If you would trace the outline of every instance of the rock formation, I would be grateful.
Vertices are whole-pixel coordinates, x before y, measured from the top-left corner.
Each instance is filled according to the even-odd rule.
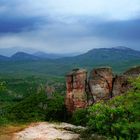
[[[138,76],[140,74],[139,67],[138,68],[132,69],[126,72],[124,75],[120,76],[114,76],[111,68],[101,68],[93,69],[90,74],[88,79],[87,76],[87,71],[82,69],[76,69],[69,73],[66,77],[66,84],[67,90],[66,99],[65,101],[66,107],[69,113],[73,113],[76,109],[80,108],[84,108],[101,100],[107,100],[115,96],[120,95],[127,91],[129,89],[130,85],[128,81],[128,74],[129,72],[129,76],[137,75]]]
[[[131,76],[136,77],[140,75],[140,66],[136,66],[138,67],[134,67],[130,69],[125,72],[124,71],[124,75],[129,76],[133,77]]]
[[[124,76],[116,76],[114,79],[113,87],[112,92],[112,96],[116,96],[121,94],[125,92],[126,92],[130,85],[129,86],[128,78],[127,77],[123,75]]]
[[[65,103],[67,108],[68,112],[71,112],[72,113],[75,109],[80,108],[85,108],[87,104],[86,90],[84,89],[86,89],[87,81],[87,71],[83,69],[74,69],[73,71],[69,73],[66,77],[66,83],[67,91]]]
[[[105,99],[109,99],[111,95],[112,87],[113,76],[112,69],[110,68],[99,68],[97,69],[93,69],[95,70],[91,71],[89,78],[89,86],[91,93],[92,97],[93,95],[94,102],[104,99],[105,101]]]

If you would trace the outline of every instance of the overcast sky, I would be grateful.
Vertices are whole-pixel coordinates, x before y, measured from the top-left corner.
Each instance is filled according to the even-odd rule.
[[[19,47],[32,48],[38,50],[42,50],[50,53],[71,53],[75,52],[82,53],[94,48],[107,47],[124,46],[139,50],[140,50],[140,0],[0,0],[0,48]]]

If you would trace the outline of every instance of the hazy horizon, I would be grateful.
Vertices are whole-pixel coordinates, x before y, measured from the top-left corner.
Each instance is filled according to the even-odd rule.
[[[25,49],[30,53],[30,50],[44,51],[49,53],[68,54],[78,53],[78,54],[86,52],[91,49],[98,48],[107,48],[119,46],[123,46],[131,48],[136,50],[140,50],[140,0],[132,0],[134,1],[126,0],[123,1],[119,0],[105,0],[107,1],[101,0],[79,0],[75,1],[73,0],[69,1],[61,0],[24,0],[10,0],[12,1],[5,0],[1,0],[0,3],[0,49],[5,48],[12,48],[14,47],[20,50]]]

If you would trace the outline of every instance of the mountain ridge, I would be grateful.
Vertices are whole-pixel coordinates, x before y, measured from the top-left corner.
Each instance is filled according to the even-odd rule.
[[[56,59],[40,58],[33,55],[22,52],[23,53],[19,52],[14,55],[6,61],[0,60],[1,69],[0,70],[0,74],[8,74],[13,75],[17,73],[20,75],[26,75],[24,74],[31,75],[41,75],[46,76],[44,75],[59,76],[63,76],[69,71],[72,69],[77,68],[87,68],[85,69],[90,70],[93,68],[101,67],[105,67],[107,66],[112,67],[114,72],[117,73],[122,73],[131,67],[138,66],[140,66],[140,51],[138,51],[130,49],[107,48],[104,48],[100,49],[93,49],[89,51],[88,52],[77,56],[71,57],[67,57]]]
[[[79,54],[78,52],[72,53],[65,53],[67,54],[63,53],[62,54],[60,53],[54,53],[43,51],[37,49],[22,47],[18,46],[20,47],[3,48],[0,48],[0,55],[7,56],[5,57],[10,57],[15,54],[19,52],[23,52],[33,55],[37,56],[41,58],[46,58],[53,59],[60,58],[68,56],[75,56]]]
[[[0,56],[0,61],[10,60],[8,59],[10,58],[2,55],[1,55]]]
[[[74,54],[62,54],[52,53],[48,53],[40,51],[33,53],[32,55],[36,56],[42,59],[57,59],[65,57],[67,57],[72,56],[70,57],[77,55],[73,53]]]
[[[19,60],[17,61],[21,60],[19,61],[26,60],[39,60],[39,57],[33,55],[28,53],[22,52],[18,52],[16,53],[9,58],[12,60]]]
[[[124,52],[125,50],[125,53],[129,53],[127,55],[131,56],[133,55],[137,57],[137,56],[139,57],[140,56],[140,52],[139,50],[135,50],[127,47],[121,46],[116,46],[118,47],[106,48],[100,48],[92,49],[88,51],[85,53],[76,55],[76,53],[74,56],[70,56],[70,54],[63,54],[47,53],[42,51],[38,51],[34,53],[28,53],[24,51],[19,51],[10,56],[9,57],[4,55],[0,55],[1,57],[9,59],[9,60],[17,57],[21,57],[20,58],[21,61],[23,56],[23,59],[26,55],[27,58],[31,58],[31,61],[33,57],[35,60],[38,59],[56,59],[71,58],[76,58],[83,57],[84,55],[88,56],[87,55],[89,56],[92,55],[92,57],[95,56],[97,56],[99,52],[99,56],[100,55],[102,56],[100,57],[105,57],[106,54],[103,54],[104,53],[106,53],[110,51],[111,53],[111,51],[115,51],[115,54],[118,50],[118,53],[122,53],[122,51]],[[101,52],[103,53],[101,54],[100,52]]]

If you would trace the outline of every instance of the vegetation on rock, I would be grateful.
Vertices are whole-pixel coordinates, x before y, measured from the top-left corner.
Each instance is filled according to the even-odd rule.
[[[87,111],[84,110],[79,112],[80,111],[76,111],[73,115],[74,119],[74,123],[79,124],[81,125],[82,123],[88,127],[88,133],[92,134],[96,133],[100,135],[104,135],[111,138],[112,139],[126,139],[135,140],[139,138],[140,138],[140,90],[140,77],[130,81],[132,82],[133,87],[130,91],[122,95],[115,97],[109,101],[105,102],[102,101],[87,108]],[[85,114],[81,113],[85,111]],[[87,120],[87,122],[82,120]]]

